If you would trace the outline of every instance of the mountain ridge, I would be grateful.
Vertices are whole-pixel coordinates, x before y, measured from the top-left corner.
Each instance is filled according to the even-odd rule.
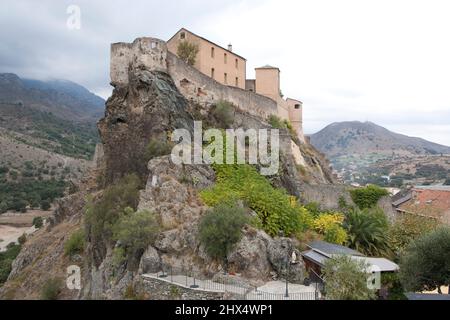
[[[44,80],[39,80],[22,78],[13,73],[0,73],[0,104],[22,104],[34,109],[45,112],[50,112],[56,116],[66,120],[86,122],[85,121],[95,122],[102,116],[105,100],[91,92],[82,86],[71,81],[62,79]]]
[[[450,154],[450,147],[431,142],[419,137],[411,137],[406,135],[393,132],[381,126],[369,121],[364,122],[356,121],[343,121],[330,124],[315,134],[310,135],[311,143],[322,152],[331,158],[342,156],[348,154],[365,154],[373,152],[386,155],[391,155],[395,154],[407,156],[442,154]]]

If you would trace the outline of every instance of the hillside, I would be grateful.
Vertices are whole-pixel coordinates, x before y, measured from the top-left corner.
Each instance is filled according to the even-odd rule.
[[[353,121],[349,122],[341,122],[331,124],[315,134],[311,135],[311,143],[322,152],[332,159],[341,156],[351,154],[361,154],[376,153],[382,155],[396,155],[409,156],[421,155],[446,154],[450,153],[450,147],[437,144],[420,138],[412,137],[392,132],[382,127],[371,122],[364,122]]]
[[[101,117],[104,109],[104,100],[90,92],[85,88],[75,83],[65,80],[52,80],[46,81],[23,79],[14,74],[8,73],[0,74],[0,103],[5,104],[22,105],[35,110],[51,113],[57,117],[62,119],[74,121],[87,121],[94,122]]]
[[[248,289],[282,278],[296,284],[302,284],[306,275],[304,263],[300,261],[290,267],[291,274],[282,269],[284,259],[295,252],[296,257],[300,257],[296,236],[308,228],[312,232],[314,216],[298,201],[306,185],[315,188],[317,197],[324,184],[333,196],[323,195],[336,208],[339,201],[331,199],[337,193],[328,163],[308,142],[297,146],[287,129],[280,129],[279,169],[271,176],[262,176],[259,165],[244,164],[231,166],[187,164],[176,165],[168,154],[173,148],[168,138],[170,133],[179,128],[192,132],[195,121],[202,121],[204,128],[263,129],[272,128],[267,119],[255,116],[237,108],[229,101],[216,101],[211,104],[199,104],[184,96],[169,73],[156,70],[151,66],[139,65],[140,61],[151,61],[144,46],[139,46],[137,50],[145,59],[132,60],[125,66],[127,83],[117,84],[106,105],[107,111],[98,124],[102,145],[96,159],[96,167],[73,194],[60,200],[47,228],[39,230],[28,240],[14,262],[8,280],[0,290],[0,297],[34,299],[41,297],[41,288],[50,280],[65,276],[66,267],[74,264],[82,266],[83,287],[80,292],[61,287],[60,299],[119,299],[142,296],[154,299],[164,299],[171,291],[167,288],[151,288],[156,283],[147,279],[143,282],[143,275],[169,268],[176,274],[182,274],[188,265],[191,273],[198,278],[216,279],[222,281],[237,281]],[[237,205],[238,218],[254,222],[239,226],[233,231],[242,234],[231,251],[220,259],[207,250],[199,232],[203,219],[222,206]],[[80,228],[85,232],[79,253],[66,255],[64,244],[72,241],[74,232]],[[136,240],[136,249],[128,245],[128,239],[115,240],[118,227]],[[186,293],[185,299],[196,298],[190,293]],[[195,71],[192,67],[185,65],[190,74]],[[229,270],[231,274],[224,274],[224,266]],[[131,226],[124,220],[130,218]]]
[[[450,154],[450,147],[437,144],[420,138],[412,137],[392,132],[380,126],[370,122],[364,122],[351,121],[331,124],[320,131],[310,136],[311,143],[328,157],[345,182],[372,183],[387,186],[401,186],[405,184],[435,184],[444,183],[446,179],[450,177],[450,169],[448,165],[448,159],[445,155]]]
[[[13,74],[0,74],[0,164],[0,213],[7,211],[24,211],[28,209],[40,207],[45,208],[57,198],[62,196],[72,181],[78,181],[89,166],[99,139],[96,124],[104,109],[104,100],[73,82],[62,80],[41,81],[35,80],[24,80]]]

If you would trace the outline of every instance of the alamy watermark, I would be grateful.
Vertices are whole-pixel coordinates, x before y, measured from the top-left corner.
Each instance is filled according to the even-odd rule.
[[[195,121],[193,137],[187,129],[175,129],[171,138],[173,142],[177,143],[172,150],[171,157],[172,162],[179,165],[184,164],[246,164],[259,165],[261,175],[273,175],[278,172],[280,156],[279,133],[279,129],[228,129],[224,132],[218,129],[211,129],[203,130],[202,121]]]
[[[81,10],[79,6],[77,5],[71,5],[67,7],[66,12],[69,16],[66,21],[66,25],[69,30],[80,30],[81,28]]]
[[[72,266],[67,267],[67,271],[66,285],[69,290],[80,290],[81,288],[81,270],[79,266],[75,265],[70,265]]]

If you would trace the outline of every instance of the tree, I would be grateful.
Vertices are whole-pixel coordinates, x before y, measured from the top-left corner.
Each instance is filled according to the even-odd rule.
[[[64,246],[64,251],[66,256],[70,256],[71,257],[77,254],[81,254],[84,250],[85,244],[85,234],[83,230],[77,230],[79,231],[75,231],[65,243]]]
[[[36,229],[40,229],[43,225],[43,218],[41,217],[34,217],[32,223],[33,225]]]
[[[49,210],[51,207],[51,205],[49,201],[47,200],[42,200],[40,204],[41,209],[45,211]]]
[[[62,287],[62,280],[58,278],[49,278],[43,285],[41,289],[41,298],[44,300],[57,300],[60,293],[61,293]]]
[[[137,207],[139,199],[139,191],[140,181],[137,175],[132,174],[124,177],[115,184],[108,187],[104,192],[100,199],[96,201],[89,201],[86,209],[85,218],[86,229],[89,236],[95,240],[93,241],[102,241],[100,240],[110,241],[112,237],[113,227],[123,214],[125,208],[129,207],[135,210]]]
[[[233,205],[220,204],[205,215],[200,222],[199,233],[200,242],[204,245],[206,251],[211,258],[224,260],[225,265],[227,262],[227,255],[232,250],[235,245],[242,238],[242,228],[248,220],[245,215],[245,210],[235,204]]]
[[[130,208],[125,208],[123,216],[113,225],[113,240],[120,241],[120,245],[124,247],[127,254],[132,256],[141,253],[151,244],[156,240],[160,230],[160,226],[154,214],[146,210],[143,210],[135,212]]]
[[[368,255],[390,255],[388,232],[389,225],[386,217],[383,211],[378,208],[373,209],[363,209],[365,210],[354,209],[347,212],[344,224],[348,234],[348,245],[352,248]]]
[[[28,240],[27,239],[26,233],[23,233],[18,239],[18,243],[21,245],[26,244],[24,243]]]
[[[27,203],[25,200],[21,199],[15,199],[13,200],[12,209],[15,211],[25,213],[27,210]]]
[[[195,64],[197,55],[199,51],[199,48],[197,44],[191,43],[187,41],[183,41],[178,45],[177,52],[178,57],[183,60],[190,65],[194,65]]]
[[[411,291],[431,291],[437,288],[439,293],[441,292],[439,287],[450,284],[450,227],[445,226],[438,229],[419,238],[411,243],[407,248],[400,261],[400,278],[405,289]]]
[[[438,225],[437,221],[428,217],[424,217],[411,214],[405,214],[395,220],[395,223],[390,226],[389,231],[389,246],[398,258],[401,254],[412,241],[417,239],[422,236],[436,229]]]
[[[361,210],[374,207],[381,198],[390,194],[384,189],[374,185],[370,185],[366,187],[350,190],[351,197],[353,201]]]
[[[368,300],[375,299],[375,292],[367,286],[368,274],[365,270],[368,268],[364,261],[358,261],[354,260],[349,256],[341,255],[326,261],[323,271],[323,275],[325,284],[325,289],[326,299],[331,300]]]

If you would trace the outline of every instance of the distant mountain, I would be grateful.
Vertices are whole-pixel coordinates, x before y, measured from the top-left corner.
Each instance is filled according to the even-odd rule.
[[[46,81],[22,79],[17,75],[10,73],[0,73],[0,129],[3,136],[7,135],[17,142],[74,158],[88,159],[92,157],[96,144],[99,140],[96,123],[104,112],[105,101],[78,84],[65,80],[54,80]],[[5,160],[6,154],[0,155],[0,161]]]
[[[76,121],[88,121],[95,122],[101,117],[104,110],[105,101],[101,98],[90,92],[85,88],[75,83],[65,80],[51,80],[47,81],[23,79],[16,75],[11,73],[0,73],[0,104],[24,105],[29,108],[44,112],[50,112],[54,115],[65,120]]]
[[[332,160],[341,156],[356,155],[365,155],[372,153],[389,156],[395,155],[400,156],[434,155],[441,154],[450,154],[450,147],[445,146],[438,144],[419,138],[412,137],[392,132],[382,127],[371,122],[348,121],[350,122],[344,122],[332,123],[320,131],[310,136],[311,143],[318,149],[325,154]]]
[[[104,112],[105,101],[78,84],[64,80],[43,81],[22,79],[14,74],[0,74],[0,214],[6,211],[25,211],[29,208],[45,208],[52,202],[70,188],[72,182],[80,179],[89,166],[99,137],[96,123]]]

